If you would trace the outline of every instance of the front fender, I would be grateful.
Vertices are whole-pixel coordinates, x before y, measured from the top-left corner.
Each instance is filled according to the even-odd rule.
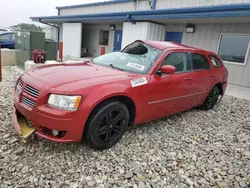
[[[129,98],[134,102],[136,108],[137,110],[137,103],[134,101],[138,101],[138,96],[136,95],[131,95],[131,89],[133,88],[128,88],[127,86],[122,84],[114,83],[115,84],[107,85],[101,85],[97,87],[91,89],[88,93],[83,96],[83,102],[81,106],[82,110],[84,111],[86,116],[89,117],[90,113],[94,110],[95,107],[103,101],[110,98],[117,96],[125,96]]]

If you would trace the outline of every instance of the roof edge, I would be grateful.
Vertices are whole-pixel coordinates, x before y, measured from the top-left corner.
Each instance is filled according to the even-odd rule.
[[[250,15],[250,2],[245,4],[223,5],[209,6],[182,8],[167,9],[147,10],[138,11],[118,12],[104,13],[94,14],[72,15],[55,16],[35,17],[30,17],[30,19],[34,21],[45,20],[79,20],[83,19],[84,20],[88,19],[91,20],[95,20],[99,19],[101,20],[105,19],[116,20],[124,20],[133,19],[137,20],[140,19],[153,18],[157,19],[168,18],[174,19],[172,18],[195,18],[195,17],[199,18],[203,17],[206,18],[213,17],[211,18],[222,17],[236,17],[237,15],[240,17],[245,17]]]
[[[61,6],[55,8],[58,9],[68,9],[73,8],[88,7],[92,6],[105,5],[114,4],[125,3],[130,2],[134,2],[137,0],[113,0],[109,1],[105,1],[92,3],[81,4],[77,5]]]

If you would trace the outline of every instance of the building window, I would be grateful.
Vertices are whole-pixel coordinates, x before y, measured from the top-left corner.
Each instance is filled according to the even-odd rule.
[[[108,46],[109,40],[109,31],[105,30],[101,30],[100,33],[99,44],[102,45]]]
[[[208,59],[204,56],[200,54],[198,54],[192,53],[193,71],[194,70],[205,70],[210,69],[210,65]]]
[[[189,71],[191,70],[191,66],[189,60],[188,62],[188,57],[187,53],[182,53],[176,52],[178,53],[172,53],[168,55],[162,63],[162,66],[167,65],[171,65],[175,67],[176,68],[176,72],[184,72]]]
[[[231,34],[222,34],[220,42],[218,52],[223,61],[240,64],[244,64],[246,59],[247,51],[248,53],[249,47],[250,35]]]

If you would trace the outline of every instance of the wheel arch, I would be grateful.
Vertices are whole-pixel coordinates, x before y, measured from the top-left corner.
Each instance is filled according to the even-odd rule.
[[[223,90],[223,85],[220,81],[219,83],[215,84],[213,88],[217,86],[219,88],[220,94],[221,95],[223,95],[224,91]]]
[[[123,95],[116,95],[103,99],[99,101],[95,105],[92,109],[89,115],[88,116],[87,120],[84,127],[83,134],[84,135],[86,129],[90,119],[98,111],[96,110],[102,106],[104,106],[109,103],[113,101],[118,101],[123,103],[127,108],[129,112],[129,126],[132,126],[134,123],[136,116],[136,107],[135,103],[129,96]]]

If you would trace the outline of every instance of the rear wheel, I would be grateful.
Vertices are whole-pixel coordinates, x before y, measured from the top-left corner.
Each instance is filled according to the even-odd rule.
[[[219,86],[215,86],[210,92],[207,98],[206,99],[204,105],[203,103],[203,107],[206,111],[207,110],[213,109],[216,104],[218,100],[220,95],[220,91],[218,87]]]
[[[87,124],[85,135],[87,141],[92,148],[99,149],[107,149],[115,145],[122,137],[128,126],[129,120],[129,113],[127,107],[122,103],[118,101],[111,101],[108,103],[106,103],[96,108],[90,118]]]

